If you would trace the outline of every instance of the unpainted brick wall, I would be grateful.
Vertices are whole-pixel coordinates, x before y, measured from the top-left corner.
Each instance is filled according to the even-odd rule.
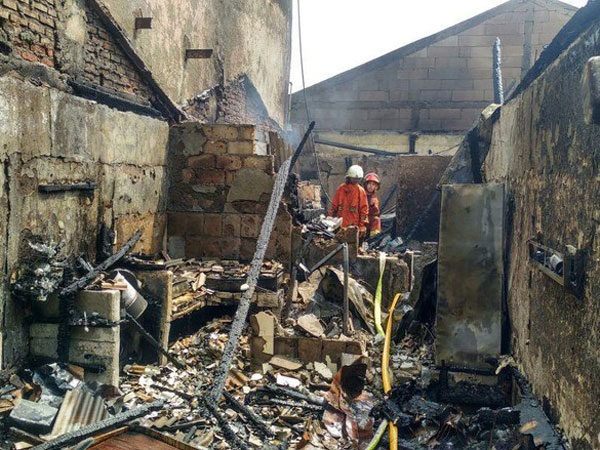
[[[56,22],[58,16],[54,0],[2,0],[0,7],[0,41],[4,41],[13,48],[12,55],[32,62],[38,62],[54,68],[55,63],[54,59]]]
[[[136,95],[148,100],[153,99],[153,93],[144,81],[130,60],[123,52],[117,44],[115,40],[106,30],[102,22],[95,12],[87,8],[87,37],[85,51],[85,78],[93,84],[128,94]]]
[[[187,101],[183,108],[189,116],[199,121],[209,123],[240,124],[250,124],[260,126],[262,130],[277,132],[281,132],[281,128],[270,116],[261,96],[247,75],[242,75],[221,85],[216,86],[194,98]]]
[[[170,254],[179,256],[250,260],[254,254],[256,243],[269,202],[274,176],[274,157],[266,154],[266,144],[257,139],[257,127],[250,125],[205,125],[195,122],[188,122],[172,128],[169,148],[170,154],[170,180],[168,226],[168,242]],[[267,255],[287,262],[291,251],[291,216],[281,207]]]
[[[64,19],[62,9],[58,7],[57,0],[0,0],[0,40],[5,44],[1,49],[12,57],[62,70],[58,63],[57,53],[61,51],[57,36],[59,29],[65,25],[61,23]],[[98,16],[84,2],[87,25],[87,38],[85,44],[85,67],[81,67],[82,77],[91,84],[110,89],[116,92],[138,96],[141,101],[147,103],[153,99],[153,94],[135,67],[118,45],[113,36],[109,34]]]

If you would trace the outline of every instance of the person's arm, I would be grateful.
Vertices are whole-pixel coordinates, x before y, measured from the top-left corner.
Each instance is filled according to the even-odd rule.
[[[337,217],[338,209],[340,202],[340,189],[338,188],[334,196],[329,214],[330,217]]]
[[[381,230],[380,207],[378,198],[373,198],[370,210],[370,224],[371,236],[378,234]]]

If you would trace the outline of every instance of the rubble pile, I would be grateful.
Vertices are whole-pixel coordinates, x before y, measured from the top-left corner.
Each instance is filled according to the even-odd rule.
[[[225,303],[229,300],[237,300],[242,292],[247,288],[246,281],[249,266],[238,261],[224,260],[201,260],[191,259],[182,261],[171,269],[174,273],[173,288],[173,301],[172,312],[175,319],[182,317],[201,307],[212,304],[216,305]],[[283,266],[277,261],[265,261],[262,266],[257,286],[261,290],[277,293],[281,288],[283,276]]]

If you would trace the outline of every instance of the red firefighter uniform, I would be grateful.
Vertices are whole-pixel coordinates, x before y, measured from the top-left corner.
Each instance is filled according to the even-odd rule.
[[[367,199],[369,207],[368,215],[369,223],[368,227],[369,235],[372,237],[380,232],[381,232],[381,228],[380,209],[379,201],[377,197],[377,193],[370,194],[372,195],[367,194]]]
[[[330,216],[343,218],[342,227],[345,228],[352,226],[358,227],[360,232],[367,232],[369,209],[366,193],[363,187],[358,184],[344,183],[338,187],[332,203],[332,208],[330,212]]]

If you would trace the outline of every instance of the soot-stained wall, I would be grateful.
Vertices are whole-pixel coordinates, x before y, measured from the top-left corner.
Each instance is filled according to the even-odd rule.
[[[548,413],[564,430],[575,449],[595,449],[600,447],[600,382],[596,374],[600,371],[600,217],[600,125],[586,122],[588,83],[586,76],[586,64],[589,58],[600,54],[600,23],[597,19],[591,26],[577,31],[581,36],[553,62],[537,79],[517,96],[502,107],[499,120],[494,125],[490,151],[484,164],[486,180],[506,183],[509,209],[508,220],[509,263],[507,268],[509,313],[512,329],[512,350]],[[585,285],[583,298],[579,299],[528,263],[528,240],[533,238],[562,252],[566,245],[572,245],[584,251]],[[590,3],[590,8],[597,10],[597,5]]]
[[[122,245],[141,227],[144,233],[135,251],[158,252],[161,248],[166,219],[166,176],[168,123],[131,113],[120,112],[48,87],[40,87],[8,77],[0,78],[0,205],[3,212],[0,222],[0,265],[4,270],[2,281],[27,262],[27,241],[38,237],[47,242],[64,242],[64,255],[73,257],[82,253],[92,259],[96,253],[96,240],[101,222],[115,226],[117,246]],[[2,290],[4,348],[3,357],[4,365],[9,365],[26,356],[28,339],[26,325],[28,318],[26,310],[21,302],[6,295],[6,290]],[[93,193],[62,192],[48,194],[37,192],[40,184],[70,184],[93,181],[99,185]]]

